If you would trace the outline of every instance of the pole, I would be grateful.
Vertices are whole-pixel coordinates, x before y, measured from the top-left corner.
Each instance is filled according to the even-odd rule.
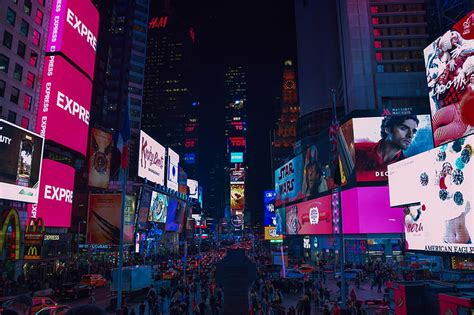
[[[346,309],[346,299],[347,299],[345,275],[345,259],[344,240],[344,236],[342,228],[343,227],[342,220],[342,215],[341,202],[340,204],[341,198],[340,187],[337,187],[338,200],[339,214],[339,223],[340,257],[340,263],[341,285],[341,309]]]
[[[128,168],[126,168],[122,177],[122,193],[121,199],[120,228],[119,247],[118,266],[117,279],[118,283],[117,288],[117,304],[116,309],[121,311],[122,297],[122,284],[123,254],[124,220],[125,199],[126,195],[126,185],[128,173]]]

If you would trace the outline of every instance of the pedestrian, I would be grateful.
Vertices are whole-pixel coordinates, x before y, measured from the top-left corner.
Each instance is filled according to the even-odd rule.
[[[129,309],[127,304],[125,302],[122,310],[122,315],[129,315]]]
[[[143,300],[142,301],[139,306],[139,315],[144,315],[145,313],[146,306]]]

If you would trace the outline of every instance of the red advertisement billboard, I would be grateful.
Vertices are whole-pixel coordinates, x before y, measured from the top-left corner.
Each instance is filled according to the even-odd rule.
[[[314,199],[287,207],[286,208],[286,230],[287,234],[292,235],[327,234],[333,234],[332,218],[331,197],[332,196],[329,195]]]
[[[92,84],[86,77],[71,65],[61,56],[46,56],[40,95],[36,131],[47,140],[51,140],[74,150],[84,155],[86,154],[91,102]]]
[[[389,191],[387,186],[380,186],[378,187],[360,187],[347,190],[341,192],[341,203],[343,218],[343,233],[348,234],[383,233],[402,233],[404,224],[403,217],[403,208],[390,208],[389,197]]]
[[[93,79],[96,53],[98,31],[99,29],[99,13],[90,0],[53,0],[46,52],[61,52],[69,58],[78,66],[87,73],[89,77]]]
[[[40,193],[37,204],[28,204],[28,218],[42,218],[46,227],[62,227],[69,228],[71,224],[71,219],[73,195],[75,171],[73,167],[48,159],[43,159],[42,165],[40,187]]]

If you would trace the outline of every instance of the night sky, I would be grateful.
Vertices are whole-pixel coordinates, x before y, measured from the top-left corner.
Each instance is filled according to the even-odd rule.
[[[248,67],[248,99],[246,104],[248,113],[248,132],[247,155],[248,166],[247,187],[247,198],[248,210],[252,211],[252,221],[260,223],[263,219],[263,205],[262,194],[264,190],[271,189],[270,148],[269,132],[274,125],[276,108],[281,92],[281,84],[284,60],[289,59],[296,60],[296,45],[293,0],[243,0],[235,1],[205,0],[201,1],[171,1],[181,15],[193,20],[196,31],[197,52],[199,56],[200,89],[202,112],[201,124],[202,128],[201,146],[202,150],[200,166],[201,180],[205,178],[218,153],[222,155],[225,143],[223,132],[224,122],[223,82],[225,65],[245,63]],[[216,123],[216,117],[221,117],[222,123]],[[204,180],[204,190],[208,184]]]

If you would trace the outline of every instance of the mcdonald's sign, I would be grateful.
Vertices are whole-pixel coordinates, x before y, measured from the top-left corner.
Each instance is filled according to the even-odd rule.
[[[0,233],[0,256],[3,255],[5,249],[7,238],[8,226],[12,225],[12,230],[10,236],[11,237],[10,258],[12,260],[16,260],[20,259],[20,244],[21,236],[20,221],[18,213],[15,209],[11,209],[5,213],[2,217]]]
[[[45,228],[44,226],[44,222],[42,218],[30,218],[28,224],[27,224],[25,229],[24,244],[27,245],[40,245],[41,247],[44,237],[44,232]]]
[[[24,259],[27,260],[37,260],[41,259],[41,246],[39,245],[25,245],[24,252]]]

